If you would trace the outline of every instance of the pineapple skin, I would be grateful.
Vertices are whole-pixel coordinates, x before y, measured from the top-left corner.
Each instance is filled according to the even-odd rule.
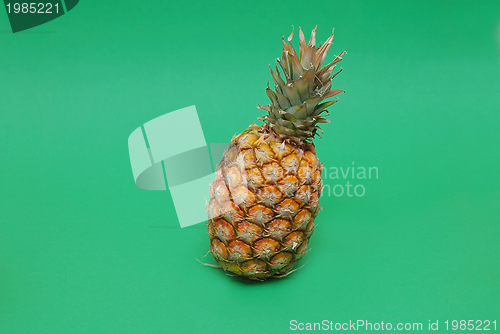
[[[209,187],[210,199],[207,205],[208,220],[207,227],[210,240],[210,251],[213,257],[225,271],[252,279],[261,280],[270,277],[283,277],[290,273],[295,264],[307,253],[307,246],[315,226],[314,220],[320,210],[319,199],[323,187],[321,176],[323,166],[317,157],[314,144],[307,142],[299,142],[270,130],[267,123],[261,126],[253,124],[239,135],[233,138],[216,170],[215,178]]]

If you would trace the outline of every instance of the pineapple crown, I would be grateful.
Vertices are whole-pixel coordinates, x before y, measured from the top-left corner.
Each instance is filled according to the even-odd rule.
[[[321,68],[322,64],[331,45],[334,36],[333,32],[323,45],[316,47],[316,26],[312,31],[310,41],[306,43],[303,32],[299,26],[299,53],[296,52],[291,42],[293,37],[294,29],[288,38],[288,43],[282,38],[283,45],[282,58],[277,58],[277,62],[283,71],[286,83],[283,79],[275,63],[276,72],[269,66],[275,85],[275,92],[268,85],[266,92],[271,101],[269,105],[257,107],[268,112],[267,116],[258,118],[268,123],[270,128],[276,133],[296,138],[302,141],[311,141],[316,134],[321,137],[317,132],[323,132],[317,123],[331,123],[326,117],[331,113],[325,109],[338,101],[338,99],[325,102],[321,102],[344,91],[340,89],[331,89],[333,78],[340,73],[342,69],[332,75],[337,63],[342,60],[345,51],[340,54],[330,63]]]

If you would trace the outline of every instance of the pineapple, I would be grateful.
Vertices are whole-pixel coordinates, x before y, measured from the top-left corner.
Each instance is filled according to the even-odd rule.
[[[317,123],[329,123],[324,117],[330,115],[326,109],[339,100],[321,102],[344,91],[339,89],[331,89],[333,79],[341,70],[332,75],[337,63],[342,60],[343,52],[326,66],[320,67],[332,43],[334,33],[319,47],[315,46],[316,28],[312,31],[310,39],[306,44],[303,32],[299,27],[299,54],[292,45],[293,29],[287,43],[282,37],[283,46],[282,59],[276,59],[284,74],[283,79],[276,64],[276,72],[270,67],[275,86],[275,92],[268,85],[266,92],[272,103],[257,108],[267,111],[268,115],[257,119],[264,121],[262,125],[253,124],[240,134],[233,137],[221,160],[209,189],[210,197],[207,207],[208,219],[207,227],[210,240],[210,251],[213,257],[225,271],[252,279],[261,280],[270,277],[282,277],[292,272],[293,266],[306,254],[308,242],[314,230],[316,217],[320,210],[319,199],[322,189],[322,166],[316,154],[313,139],[320,129]]]

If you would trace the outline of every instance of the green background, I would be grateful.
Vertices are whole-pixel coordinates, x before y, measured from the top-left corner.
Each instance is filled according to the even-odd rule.
[[[0,14],[0,162],[0,333],[171,333],[288,332],[291,319],[302,322],[363,320],[395,323],[439,321],[458,319],[500,320],[500,226],[499,222],[500,104],[500,1],[430,1],[411,2],[339,1],[309,2],[224,2],[83,1],[66,15],[39,27],[12,34],[6,13]],[[208,238],[203,224],[180,230],[169,192],[141,191],[133,182],[126,140],[136,127],[164,113],[196,104],[207,142],[226,142],[260,116],[255,103],[268,104],[264,90],[271,77],[266,66],[281,54],[281,37],[300,25],[307,33],[318,24],[318,41],[324,41],[334,26],[336,36],[328,60],[345,49],[348,53],[341,64],[344,70],[333,83],[347,92],[332,109],[332,125],[324,125],[325,139],[316,140],[318,155],[326,167],[377,166],[380,178],[363,181],[367,193],[361,198],[324,196],[317,229],[311,240],[312,251],[301,261],[307,265],[285,279],[249,284],[196,262],[208,251]]]

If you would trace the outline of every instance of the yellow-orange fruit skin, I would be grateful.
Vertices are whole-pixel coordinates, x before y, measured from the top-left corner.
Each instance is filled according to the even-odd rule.
[[[210,199],[207,206],[208,220],[207,227],[210,240],[210,252],[223,269],[237,275],[260,280],[274,276],[279,277],[287,274],[306,253],[309,240],[314,230],[314,220],[320,210],[319,199],[322,187],[321,175],[322,165],[316,155],[314,145],[310,143],[300,143],[276,134],[262,126],[252,125],[246,130],[232,139],[231,143],[225,151],[216,171],[214,180],[210,186]]]

